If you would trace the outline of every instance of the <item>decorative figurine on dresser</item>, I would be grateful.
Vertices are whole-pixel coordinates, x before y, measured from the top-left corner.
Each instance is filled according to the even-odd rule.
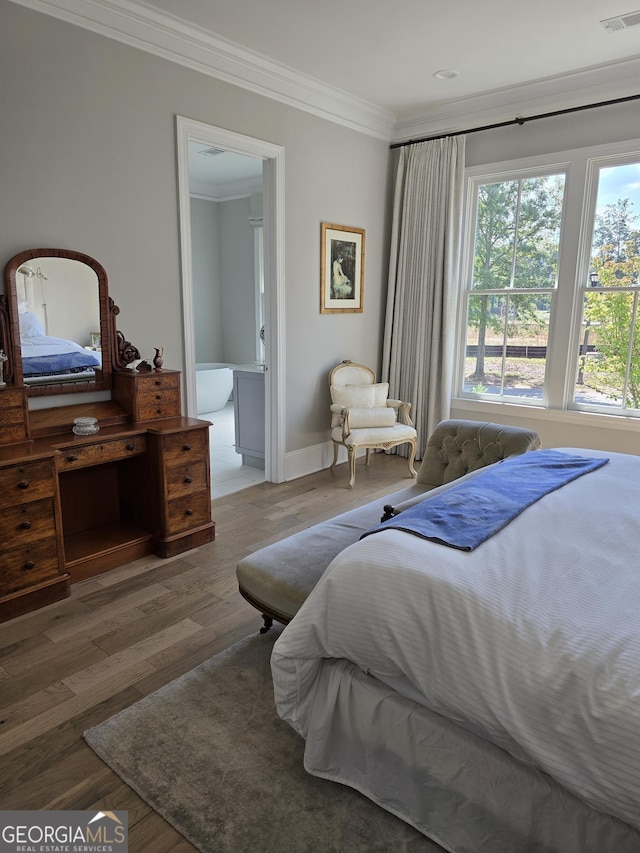
[[[70,595],[70,584],[152,553],[166,558],[212,541],[215,537],[210,498],[209,422],[181,416],[180,372],[159,367],[141,371],[131,369],[141,353],[115,328],[119,310],[109,295],[106,271],[96,260],[79,252],[57,249],[32,249],[17,254],[5,267],[5,295],[0,295],[0,368],[0,504],[0,622]],[[60,406],[61,395],[76,394],[77,404]],[[99,327],[99,349],[90,345]],[[47,398],[36,406],[28,407],[32,398]]]

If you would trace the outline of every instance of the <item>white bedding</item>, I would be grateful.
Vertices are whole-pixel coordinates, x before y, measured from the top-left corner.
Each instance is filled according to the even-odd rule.
[[[610,457],[609,463],[544,497],[474,551],[466,553],[395,530],[376,533],[340,553],[274,647],[271,665],[279,714],[306,738],[323,738],[323,731],[309,731],[312,706],[325,698],[316,690],[325,659],[346,659],[385,684],[540,768],[591,805],[640,828],[640,496],[640,457],[569,448],[572,453]]]
[[[51,336],[42,335],[42,336],[23,338],[21,340],[21,350],[23,358],[56,355],[72,352],[85,352],[86,348],[73,341]],[[100,359],[100,351],[91,350],[91,354],[99,363]]]

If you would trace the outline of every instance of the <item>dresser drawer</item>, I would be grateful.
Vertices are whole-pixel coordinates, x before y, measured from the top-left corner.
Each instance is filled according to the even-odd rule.
[[[207,490],[169,501],[167,509],[167,531],[170,536],[207,523],[211,520],[211,498]]]
[[[179,393],[180,383],[180,372],[173,371],[168,373],[158,372],[151,373],[147,375],[139,374],[136,379],[138,388],[138,396],[143,395],[150,394],[154,391],[161,391],[177,390]]]
[[[147,420],[180,416],[181,404],[179,391],[154,391],[144,397],[139,403],[137,413],[139,420]]]
[[[167,487],[167,497],[171,499],[195,493],[203,490],[207,490],[208,486],[207,473],[207,467],[205,461],[194,461],[168,468],[166,477]]]
[[[64,449],[56,459],[57,468],[61,471],[74,470],[78,468],[105,463],[111,461],[115,461],[142,454],[146,452],[146,435],[136,435],[123,439],[80,445]]]
[[[55,538],[49,538],[33,545],[0,552],[0,590],[3,595],[18,591],[52,577],[59,575],[57,545]]]
[[[23,388],[11,388],[6,386],[0,388],[0,444],[9,444],[24,441],[28,438],[28,413]]]
[[[169,467],[206,459],[207,433],[203,428],[196,430],[191,430],[167,436],[163,439],[163,453],[165,465]]]
[[[53,499],[49,498],[20,505],[5,509],[0,516],[0,548],[8,547],[12,548],[23,543],[27,545],[42,539],[55,536],[55,516]]]
[[[6,390],[2,391],[0,387],[0,426],[4,426],[18,423],[24,421],[24,409],[22,393],[11,390]]]
[[[26,426],[23,421],[22,422],[3,426],[1,429],[1,444],[7,444],[18,443],[27,439],[27,431]]]
[[[55,484],[53,460],[48,459],[37,462],[33,462],[16,465],[9,468],[0,469],[0,507],[9,507],[47,497],[52,497],[55,493]]]

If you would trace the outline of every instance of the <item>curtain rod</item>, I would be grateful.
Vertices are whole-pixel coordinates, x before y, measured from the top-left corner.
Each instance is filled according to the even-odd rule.
[[[640,94],[628,96],[590,104],[543,113],[527,117],[517,117],[513,119],[469,129],[433,135],[391,144],[390,150],[424,142],[474,133],[518,124],[523,126],[526,122],[573,113],[580,111],[623,103],[640,99]]]

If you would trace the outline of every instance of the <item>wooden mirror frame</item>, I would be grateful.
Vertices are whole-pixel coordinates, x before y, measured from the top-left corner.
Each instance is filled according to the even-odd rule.
[[[112,386],[112,366],[114,358],[115,324],[115,316],[119,311],[110,298],[108,292],[108,279],[104,267],[95,259],[85,254],[71,250],[44,248],[37,248],[24,251],[14,256],[5,266],[5,290],[8,312],[8,346],[3,329],[3,339],[8,359],[5,365],[4,379],[18,385],[24,385],[20,337],[17,289],[17,272],[21,266],[37,258],[53,257],[78,261],[90,267],[97,276],[99,291],[99,304],[102,362],[100,377],[90,381],[61,383],[27,387],[27,395],[32,396],[47,396],[74,393],[110,390]]]

